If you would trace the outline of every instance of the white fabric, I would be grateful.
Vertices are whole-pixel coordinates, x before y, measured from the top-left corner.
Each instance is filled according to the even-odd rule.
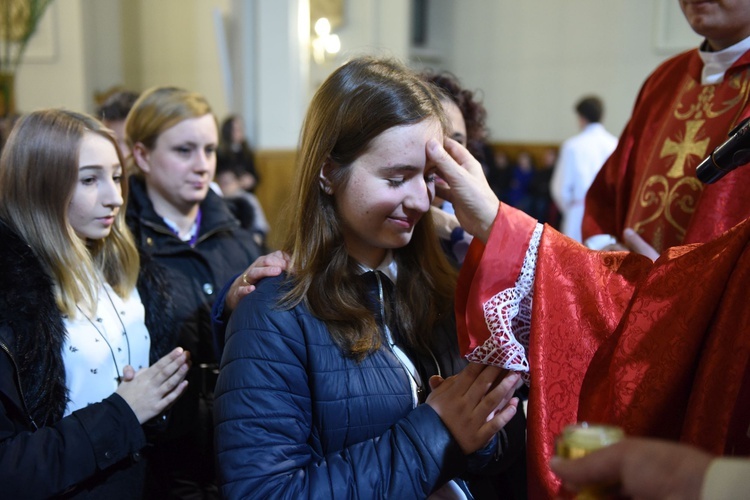
[[[745,457],[741,458],[730,458],[727,457],[714,459],[711,463],[705,476],[700,498],[704,500],[732,500],[744,498],[750,498],[750,458]]]
[[[149,363],[150,337],[145,325],[145,311],[138,292],[135,288],[126,301],[119,297],[107,283],[99,291],[96,313],[91,318],[96,327],[80,312],[73,318],[63,318],[67,335],[63,347],[63,360],[65,368],[69,400],[65,412],[65,416],[79,409],[100,401],[114,393],[118,385],[117,378],[122,375],[123,368],[129,364],[128,352],[131,366],[137,370],[147,367]],[[123,323],[127,334],[123,333]],[[114,352],[116,367],[112,357]],[[101,335],[106,336],[106,343]]]
[[[451,202],[446,201],[445,200],[440,208],[444,211],[449,214],[455,215],[455,209]]]
[[[520,373],[525,383],[529,383],[529,366],[527,358],[533,297],[533,290],[538,250],[543,230],[543,225],[537,224],[530,241],[519,276],[514,287],[499,292],[484,304],[484,316],[490,335],[483,345],[479,346],[465,356],[469,361],[484,364],[488,364]]]
[[[457,484],[455,480],[451,480],[433,493],[426,499],[431,500],[461,500],[468,499],[466,495]]]
[[[562,215],[562,223],[561,232],[579,242],[582,242],[581,227],[583,218],[585,197],[588,190],[602,166],[616,148],[617,138],[606,130],[601,123],[590,123],[584,127],[580,133],[568,139],[562,144],[558,160],[551,180],[550,191],[552,197]]]
[[[184,242],[188,242],[192,240],[196,236],[199,229],[197,222],[198,221],[194,222],[189,231],[185,235],[180,236],[180,232],[179,228],[176,223],[165,217],[162,217],[162,219],[167,226],[177,235],[180,240]]]
[[[606,234],[597,234],[599,235],[594,235],[588,238],[584,241],[585,246],[593,250],[602,250],[607,246],[616,244],[617,240],[614,236]]]
[[[703,62],[704,66],[702,70],[701,85],[708,85],[720,83],[723,79],[725,72],[746,52],[750,49],[750,36],[734,45],[717,52],[707,52],[699,49],[699,54]]]

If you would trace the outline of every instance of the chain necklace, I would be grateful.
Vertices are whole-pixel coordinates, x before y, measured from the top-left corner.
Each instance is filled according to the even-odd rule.
[[[402,353],[405,358],[409,359],[405,352],[396,344],[390,328],[386,319],[385,298],[386,300],[382,279],[388,279],[382,271],[373,271],[377,281],[381,319],[389,348],[399,362],[409,378],[410,385],[413,393],[413,402],[415,407],[425,401],[426,397],[426,390],[419,375],[415,364],[410,359],[408,365],[398,352]],[[440,368],[435,359],[438,372],[440,375]]]
[[[76,304],[77,308],[93,327],[101,338],[102,338],[109,349],[116,373],[116,380],[118,384],[122,382],[122,373],[116,359],[114,351],[110,343],[104,333],[100,330],[92,319]],[[102,286],[115,314],[121,325],[122,329],[122,333],[125,337],[127,347],[128,359],[128,365],[131,365],[131,353],[130,344],[126,328],[118,311],[106,287],[107,286]],[[97,322],[102,322],[102,317],[97,318]]]

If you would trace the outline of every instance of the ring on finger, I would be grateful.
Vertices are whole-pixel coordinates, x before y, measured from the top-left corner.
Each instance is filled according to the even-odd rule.
[[[245,273],[243,273],[242,278],[242,282],[246,285],[248,286],[252,284],[248,281],[247,274]]]

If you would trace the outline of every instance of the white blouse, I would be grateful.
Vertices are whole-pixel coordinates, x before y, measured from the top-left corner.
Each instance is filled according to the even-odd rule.
[[[99,292],[96,314],[92,317],[87,317],[80,309],[75,318],[64,317],[64,324],[67,335],[63,348],[63,358],[66,374],[66,384],[68,391],[68,402],[64,415],[66,416],[79,409],[102,400],[114,393],[125,366],[130,364],[136,371],[149,366],[150,335],[145,325],[145,311],[136,288],[125,301],[116,294],[109,284],[104,283]]]

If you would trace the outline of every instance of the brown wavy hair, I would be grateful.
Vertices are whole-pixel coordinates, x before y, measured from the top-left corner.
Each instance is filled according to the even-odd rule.
[[[455,103],[463,116],[467,130],[467,148],[475,158],[481,161],[485,160],[483,147],[488,135],[488,131],[486,125],[487,111],[477,93],[463,87],[456,76],[448,72],[435,72],[431,70],[425,70],[419,75],[426,81],[436,86],[445,97]]]
[[[341,222],[332,197],[320,188],[319,177],[324,165],[328,164],[327,176],[336,191],[345,188],[351,173],[351,165],[379,134],[393,127],[419,123],[427,119],[436,119],[445,133],[446,120],[438,97],[430,85],[396,60],[361,57],[350,61],[333,72],[314,95],[302,128],[291,212],[292,225],[284,248],[292,257],[294,271],[289,278],[291,288],[282,299],[282,306],[289,308],[303,301],[313,314],[325,322],[334,340],[346,355],[360,360],[381,346],[381,334],[372,314],[366,307],[366,292],[358,279],[359,265],[346,251]],[[393,250],[399,273],[394,310],[388,312],[397,321],[400,334],[409,347],[421,351],[427,348],[434,327],[443,314],[451,311],[456,274],[446,259],[438,243],[431,217],[427,212],[415,227],[411,241],[405,247]]]

